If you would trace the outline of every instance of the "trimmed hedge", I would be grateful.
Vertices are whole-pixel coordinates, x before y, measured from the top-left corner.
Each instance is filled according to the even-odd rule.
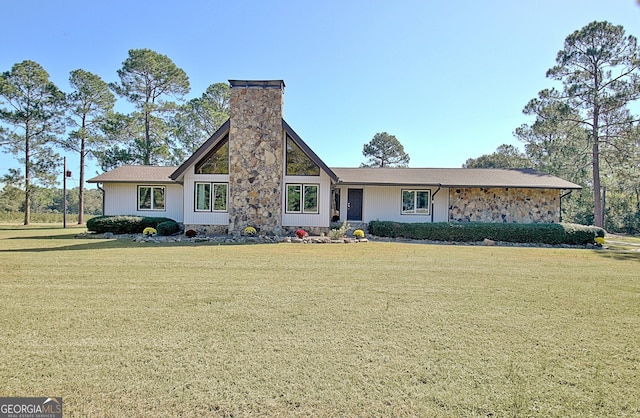
[[[597,236],[604,237],[605,231],[598,227],[564,223],[558,224],[471,223],[403,223],[387,221],[371,221],[369,225],[369,233],[378,236],[386,237],[433,240],[433,241],[474,242],[490,239],[496,241],[519,243],[531,243],[557,245],[565,244],[574,245],[581,245],[592,244]]]
[[[128,215],[121,216],[100,216],[92,218],[87,221],[87,229],[92,232],[101,233],[110,232],[114,234],[134,234],[141,233],[147,227],[158,229],[158,225],[164,222],[175,222],[174,220],[164,217],[147,217]]]
[[[157,228],[158,235],[165,236],[169,236],[179,232],[180,231],[180,227],[178,223],[172,220],[168,221],[162,222],[158,224],[156,230]]]

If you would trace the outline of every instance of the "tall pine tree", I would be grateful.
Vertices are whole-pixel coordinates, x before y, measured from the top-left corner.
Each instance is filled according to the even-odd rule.
[[[148,49],[132,49],[119,72],[120,83],[110,84],[114,91],[133,104],[137,110],[126,118],[119,117],[119,122],[123,125],[111,124],[119,129],[113,136],[124,142],[124,148],[117,147],[107,154],[117,157],[121,155],[130,162],[147,165],[169,163],[172,144],[168,121],[177,110],[177,103],[170,99],[182,100],[184,95],[188,93],[190,88],[189,80],[185,72],[174,64],[167,56]]]
[[[627,152],[629,132],[637,121],[629,112],[627,106],[640,97],[640,55],[636,38],[626,34],[623,28],[607,22],[593,22],[565,38],[564,48],[557,54],[555,66],[548,70],[547,77],[562,83],[562,90],[550,89],[544,90],[524,108],[524,113],[536,116],[535,129],[522,127],[518,136],[528,144],[535,145],[546,139],[536,134],[556,129],[554,135],[568,140],[583,141],[573,144],[574,150],[588,150],[591,173],[590,179],[593,195],[593,217],[595,225],[602,226],[604,221],[601,188],[601,166],[603,157]],[[573,155],[581,160],[584,154],[580,152]]]
[[[86,158],[104,148],[107,142],[106,137],[102,131],[107,117],[114,107],[115,97],[109,89],[108,84],[98,76],[82,69],[71,71],[69,81],[73,91],[67,97],[68,123],[72,130],[67,137],[61,144],[66,149],[78,153],[80,160],[79,169],[78,224],[82,224],[84,220],[84,186]]]
[[[20,186],[24,189],[24,225],[29,225],[33,195],[38,185],[50,186],[56,183],[56,170],[59,166],[60,158],[54,151],[53,146],[64,131],[64,94],[49,79],[49,74],[36,62],[26,60],[14,65],[11,70],[0,74],[0,97],[7,107],[0,107],[0,119],[7,127],[0,132],[0,145],[16,156],[18,161],[23,164],[23,169],[11,169],[9,175],[4,177],[6,181]]]

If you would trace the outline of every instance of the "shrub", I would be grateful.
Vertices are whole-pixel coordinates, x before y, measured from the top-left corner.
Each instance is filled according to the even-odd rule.
[[[243,233],[246,235],[252,236],[256,234],[257,232],[256,228],[255,228],[252,226],[248,226],[244,228]]]
[[[195,230],[191,229],[190,229],[186,231],[185,234],[188,238],[192,238],[196,236],[197,236],[197,232]]]
[[[158,234],[162,236],[169,236],[178,233],[180,230],[180,225],[176,222],[172,220],[168,221],[165,221],[158,224],[157,227]]]
[[[136,234],[148,227],[155,228],[157,229],[158,224],[168,221],[173,221],[172,219],[164,217],[147,217],[127,215],[121,216],[100,216],[92,218],[87,221],[87,229],[92,232],[101,233],[110,232],[114,234]]]
[[[365,234],[363,230],[358,229],[353,232],[354,237],[359,238],[364,238]]]
[[[151,236],[157,234],[157,230],[151,227],[147,227],[142,231],[143,235],[147,236]]]
[[[414,239],[425,239],[438,241],[474,242],[481,241],[486,238],[496,241],[523,243],[584,245],[593,243],[596,237],[604,237],[605,232],[602,228],[572,224],[521,224],[489,223],[403,223],[384,221],[372,221],[369,225],[369,232],[374,235],[389,237],[400,237]]]
[[[299,238],[301,239],[308,236],[308,233],[303,229],[299,229],[295,231],[295,235]]]
[[[329,235],[330,238],[336,240],[343,238],[346,234],[346,233],[350,226],[347,222],[346,219],[339,228],[335,228],[330,230]]]

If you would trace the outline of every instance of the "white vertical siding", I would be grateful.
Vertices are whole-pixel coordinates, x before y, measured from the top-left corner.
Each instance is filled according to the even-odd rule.
[[[329,227],[330,221],[331,195],[331,182],[329,177],[322,169],[320,176],[285,176],[283,185],[282,202],[283,214],[282,225],[285,226]],[[318,202],[319,214],[300,214],[286,213],[286,184],[318,184]]]
[[[322,171],[320,176],[285,176],[283,184],[282,211],[282,226],[328,227],[330,219],[331,195],[331,184],[329,176]],[[229,175],[206,175],[194,174],[192,167],[184,175],[183,199],[184,223],[196,225],[228,225],[229,221],[228,212],[195,212],[195,182],[212,182],[229,183]],[[318,196],[319,214],[286,214],[286,188],[286,184],[318,184]]]
[[[195,174],[193,165],[186,172],[184,176],[184,185],[183,189],[184,193],[183,199],[184,223],[192,225],[229,225],[229,217],[228,212],[195,212],[195,182],[229,183],[229,174]]]
[[[449,191],[447,188],[425,187],[375,186],[340,186],[340,221],[346,220],[348,189],[363,189],[363,222],[369,222],[373,220],[402,222],[409,223],[416,223],[433,222],[448,222],[448,201]],[[425,190],[430,190],[432,198],[433,218],[432,215],[401,215],[402,195],[402,189]]]
[[[152,185],[153,186],[165,186],[165,210],[138,210],[138,185],[145,186],[149,184],[113,183],[104,183],[102,187],[105,193],[104,200],[105,204],[104,215],[133,215],[155,217],[167,217],[179,222],[183,222],[183,190],[182,186],[178,184]]]

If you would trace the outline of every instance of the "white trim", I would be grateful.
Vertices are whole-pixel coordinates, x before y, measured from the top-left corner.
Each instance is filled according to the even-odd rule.
[[[167,202],[166,187],[163,185],[157,185],[137,184],[136,187],[136,203],[138,211],[151,212],[166,212]],[[140,191],[141,188],[150,188],[150,208],[141,208]],[[162,209],[155,209],[154,189],[162,189],[163,205]]]
[[[194,212],[205,213],[211,212],[226,213],[228,212],[228,193],[229,187],[228,183],[220,182],[210,182],[196,181],[193,188],[194,192],[193,197],[194,195]],[[198,209],[198,185],[209,185],[208,209]],[[220,186],[224,186],[226,188],[225,199],[225,208],[221,210],[215,208],[215,199],[216,191]]]
[[[401,205],[401,215],[408,215],[427,216],[431,216],[431,208],[430,210],[431,202],[431,190],[427,189],[406,189],[402,188],[400,193]],[[418,199],[418,193],[427,193],[427,199],[426,212],[419,212],[417,207]],[[404,209],[404,192],[409,192],[413,193],[413,209],[410,211]]]

